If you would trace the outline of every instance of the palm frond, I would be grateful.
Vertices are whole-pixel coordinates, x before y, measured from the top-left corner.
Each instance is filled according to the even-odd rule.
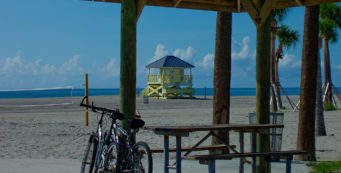
[[[274,17],[274,21],[275,19],[278,23],[279,22],[283,21],[289,10],[290,9],[274,9],[276,10],[272,10],[272,13]]]
[[[295,47],[298,40],[299,35],[297,30],[290,29],[287,25],[281,25],[280,29],[278,30],[277,35],[279,41],[283,46],[284,47],[288,49],[291,47]]]
[[[330,3],[332,4],[326,4],[320,5],[320,18],[323,20],[327,19],[332,21],[333,22],[340,28],[341,28],[341,8],[338,4],[334,3]]]
[[[337,40],[337,38],[338,34],[336,28],[337,28],[336,23],[328,19],[321,19],[319,23],[319,27],[320,37],[322,37],[327,40],[333,42],[331,43],[335,43]]]

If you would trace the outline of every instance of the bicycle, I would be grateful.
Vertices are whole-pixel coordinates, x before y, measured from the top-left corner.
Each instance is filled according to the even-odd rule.
[[[135,135],[141,127],[145,124],[143,120],[139,118],[128,120],[131,130],[128,132],[121,128],[116,121],[117,119],[121,120],[124,116],[117,110],[113,110],[95,106],[94,106],[93,102],[91,106],[83,103],[86,97],[84,97],[80,105],[89,108],[94,112],[101,111],[101,117],[98,123],[96,133],[91,133],[84,156],[81,169],[81,173],[113,172],[118,173],[126,172],[141,173],[152,173],[153,165],[151,152],[147,143],[141,141],[132,145],[132,142],[135,137]],[[104,115],[108,115],[112,120],[110,130],[105,132],[102,136],[102,124]],[[126,146],[127,152],[122,155],[121,148]],[[121,141],[122,137],[127,140]],[[89,166],[89,170],[86,171],[87,166]],[[125,163],[122,162],[124,159]]]

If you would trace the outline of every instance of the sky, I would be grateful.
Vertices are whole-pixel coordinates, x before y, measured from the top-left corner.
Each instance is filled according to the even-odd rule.
[[[120,26],[121,18],[120,13],[121,5],[115,3],[89,2],[78,0],[36,0],[32,1],[20,0],[2,0],[0,8],[0,89],[17,89],[48,88],[68,86],[82,87],[84,82],[84,74],[89,73],[89,88],[119,88],[120,62]],[[215,44],[216,12],[146,6],[143,11],[137,24],[137,88],[146,88],[148,71],[145,66],[155,60],[167,55],[174,55],[194,65],[193,73],[194,79],[194,88],[213,87],[213,68]],[[232,37],[232,69],[231,88],[255,88],[256,50],[256,28],[246,12],[239,14],[233,14]],[[284,51],[284,58],[280,60],[279,67],[280,82],[283,87],[300,87],[300,82],[304,12],[304,7],[290,8],[288,14],[282,23],[288,25],[299,32],[299,41],[295,47]],[[332,80],[337,87],[341,87],[341,44],[339,40],[330,46]]]

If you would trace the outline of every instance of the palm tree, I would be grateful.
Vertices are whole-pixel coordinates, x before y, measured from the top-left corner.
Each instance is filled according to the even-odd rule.
[[[222,12],[217,12],[216,33],[216,38],[214,68],[214,85],[213,108],[213,124],[229,124],[230,100],[230,91],[231,69],[231,46],[232,24],[232,13]],[[229,135],[228,131],[220,131],[216,134],[227,143],[229,143]],[[212,138],[212,144],[218,144],[221,143],[215,139],[217,138]],[[221,153],[221,151],[212,151],[212,153]],[[228,152],[227,150],[223,152]]]
[[[325,93],[326,93],[325,98],[325,104],[332,105],[333,105],[332,100],[332,90],[334,86],[333,86],[331,78],[330,60],[329,45],[329,41],[334,44],[337,40],[337,35],[338,37],[337,30],[339,28],[341,28],[341,7],[336,4],[324,4],[326,5],[321,5],[320,10],[320,16],[321,18],[319,26],[320,28],[320,37],[323,38],[324,50],[324,76],[325,80],[324,85],[323,85],[326,90]],[[336,93],[340,100],[340,98],[338,94],[336,91]]]
[[[322,93],[321,71],[320,54],[320,50],[322,46],[322,40],[323,39],[319,38],[319,45],[318,60],[317,69],[316,92],[316,112],[315,117],[316,115],[315,124],[315,132],[316,136],[326,136],[326,130],[324,120],[323,104]]]
[[[278,30],[279,27],[277,26],[278,22],[281,22],[286,14],[288,10],[286,9],[275,9],[277,10],[272,10],[273,19],[271,23],[272,30],[271,31],[271,48],[270,71],[271,91],[271,111],[276,112],[278,109],[278,107],[282,108],[282,102],[280,96],[279,87],[276,87],[277,82],[276,84],[275,73],[275,46],[276,34]],[[276,99],[276,95],[278,96],[277,101]]]
[[[274,65],[275,69],[274,68],[275,73],[274,76],[276,84],[276,90],[279,91],[275,93],[278,95],[278,99],[280,96],[279,88],[280,86],[279,79],[279,75],[278,68],[279,60],[283,58],[283,48],[288,49],[291,47],[295,47],[298,40],[299,35],[297,30],[293,30],[291,29],[286,25],[282,25],[279,30],[278,29],[277,35],[279,42],[279,44],[276,50]],[[281,108],[282,108],[280,104],[279,106]]]
[[[318,33],[319,27],[318,23],[319,19],[319,6],[305,6],[304,27],[302,57],[301,79],[300,94],[300,101],[299,118],[298,127],[297,144],[296,148],[299,150],[307,151],[307,155],[302,155],[296,156],[296,160],[309,160],[311,161],[316,160],[315,153],[315,130],[313,130],[315,127],[315,118],[316,88],[318,49]]]

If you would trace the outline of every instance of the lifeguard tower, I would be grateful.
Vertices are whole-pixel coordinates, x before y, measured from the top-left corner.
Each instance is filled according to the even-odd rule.
[[[192,83],[193,79],[192,74],[192,69],[194,66],[174,56],[166,56],[162,58],[153,62],[145,67],[149,69],[147,89],[146,87],[142,93],[145,96],[163,98],[167,99],[168,98],[193,98],[194,89],[192,87]],[[187,73],[187,75],[184,74]]]

